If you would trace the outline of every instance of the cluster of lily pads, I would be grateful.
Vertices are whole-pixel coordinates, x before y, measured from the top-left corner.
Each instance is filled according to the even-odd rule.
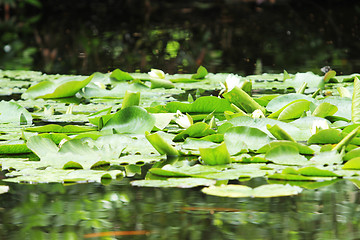
[[[237,75],[220,73],[216,74],[209,73],[202,65],[195,74],[180,74],[170,75],[156,69],[148,73],[128,73],[117,69],[109,73],[95,73],[89,76],[48,75],[31,71],[10,71],[0,70],[0,158],[1,168],[6,177],[5,182],[31,183],[68,182],[83,182],[96,181],[105,183],[112,179],[133,178],[132,185],[143,187],[181,187],[186,188],[203,186],[202,191],[206,194],[229,197],[269,197],[295,195],[301,192],[303,188],[317,188],[328,185],[343,178],[349,179],[355,183],[359,183],[360,157],[360,82],[356,74],[339,76],[332,70],[321,76],[309,72],[293,74],[267,74],[242,77]],[[243,181],[258,177],[266,178],[269,183],[253,189],[239,183]],[[3,185],[0,191],[6,192],[9,188]]]

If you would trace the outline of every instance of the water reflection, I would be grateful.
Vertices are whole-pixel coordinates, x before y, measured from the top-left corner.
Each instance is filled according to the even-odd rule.
[[[317,190],[304,190],[299,196],[263,199],[240,198],[236,199],[215,197],[202,194],[198,189],[177,189],[135,188],[128,185],[128,178],[106,186],[98,184],[81,184],[65,186],[61,184],[22,185],[18,184],[10,185],[11,191],[6,194],[0,195],[0,210],[1,214],[0,231],[0,239],[83,239],[85,235],[90,238],[92,233],[114,234],[127,233],[122,231],[135,231],[139,234],[144,233],[138,231],[146,231],[151,232],[144,235],[129,235],[125,239],[355,239],[359,235],[360,217],[360,194],[354,184],[345,180]],[[109,236],[101,239],[115,239]],[[135,232],[126,232],[131,234]]]

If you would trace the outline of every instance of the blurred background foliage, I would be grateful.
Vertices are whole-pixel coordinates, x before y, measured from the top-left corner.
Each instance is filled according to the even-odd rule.
[[[285,69],[290,72],[310,71],[319,72],[321,67],[329,65],[340,73],[347,74],[359,71],[360,61],[357,55],[360,48],[359,20],[360,2],[353,0],[226,0],[169,1],[133,0],[78,1],[58,0],[47,1],[43,0],[0,0],[0,69],[25,69],[38,70],[49,73],[80,74],[89,74],[96,71],[106,72],[118,68],[132,72],[136,70],[147,71],[153,68],[159,68],[170,73],[183,73],[194,72],[199,65],[205,65],[210,72],[231,72],[245,75],[266,72],[281,72]]]

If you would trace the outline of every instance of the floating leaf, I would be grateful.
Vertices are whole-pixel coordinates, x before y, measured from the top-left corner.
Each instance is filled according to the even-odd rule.
[[[136,92],[126,91],[124,99],[122,103],[121,109],[123,109],[127,107],[134,106],[138,106],[140,102],[140,92]]]
[[[346,162],[342,168],[342,169],[349,170],[360,170],[360,157],[356,157]]]
[[[110,130],[114,129],[119,133],[144,133],[147,131],[151,131],[155,124],[155,118],[142,108],[137,106],[132,106],[121,110],[114,114],[112,118],[108,120],[102,129],[102,131],[106,130]]]
[[[235,155],[239,153],[244,149],[247,151],[248,149],[253,150],[257,150],[266,144],[270,142],[270,139],[267,134],[256,128],[249,127],[245,126],[236,126],[238,127],[233,127],[227,130],[224,135],[224,140],[231,155]]]
[[[303,144],[295,142],[283,140],[278,140],[280,141],[273,141],[266,145],[265,145],[256,152],[259,153],[267,153],[269,150],[279,146],[287,146],[294,147],[298,149],[299,153],[303,154],[307,154],[311,155],[314,154],[314,150],[307,146]]]
[[[116,69],[110,74],[110,78],[114,79],[118,81],[128,81],[133,80],[133,78],[130,74],[119,69]]]
[[[326,102],[322,102],[324,103],[319,104],[315,110],[313,111],[312,116],[319,117],[325,117],[334,115],[337,112],[338,108],[336,106]]]
[[[232,91],[223,94],[223,97],[229,101],[231,103],[235,104],[235,105],[243,110],[248,113],[251,113],[258,109],[260,109],[264,114],[265,112],[265,108],[257,103],[254,99],[253,99],[244,91],[240,88],[236,86],[231,90]]]
[[[1,101],[0,104],[0,123],[14,123],[23,125],[24,119],[26,124],[32,124],[32,117],[31,115],[25,108],[18,104],[14,102],[7,102]]]
[[[211,129],[209,125],[203,122],[199,122],[192,125],[188,128],[180,133],[174,137],[173,141],[176,142],[185,140],[187,137],[191,137],[198,138],[210,135],[215,133],[216,132],[212,129]]]
[[[200,153],[202,161],[205,163],[203,164],[212,165],[221,165],[230,163],[231,161],[230,155],[227,148],[225,143],[223,143],[218,146],[213,148],[199,148]]]
[[[0,154],[13,154],[28,153],[32,152],[26,145],[25,141],[21,140],[11,140],[13,141],[8,141],[0,142]]]
[[[292,102],[296,101],[297,100],[304,100],[313,101],[313,99],[307,95],[295,93],[291,93],[289,94],[283,95],[277,96],[279,97],[274,98],[267,104],[266,108],[269,112],[273,112],[273,113],[283,108]]]
[[[322,169],[321,169],[314,167],[306,167],[298,170],[299,173],[304,176],[308,176],[325,177],[337,177],[339,176],[331,171]]]
[[[272,127],[269,123],[267,126],[267,128],[272,135],[278,140],[288,140],[294,142],[296,141],[285,131],[276,124],[273,126]]]
[[[214,185],[216,181],[208,179],[188,178],[170,178],[166,180],[142,180],[132,181],[131,184],[132,186],[145,187],[170,187],[185,188],[189,188],[201,186],[207,186]]]
[[[29,98],[61,98],[73,96],[82,88],[84,88],[92,79],[94,75],[87,77],[64,77],[51,81],[44,81],[32,86],[25,92],[24,97]]]
[[[354,138],[358,135],[360,127],[359,125],[358,127],[357,127],[344,137],[333,149],[333,150],[340,151],[341,151],[342,148],[347,146],[352,140]]]
[[[208,73],[207,69],[205,67],[201,66],[197,69],[197,73],[195,74],[193,74],[191,78],[194,79],[201,79],[205,78]]]
[[[339,143],[342,139],[343,138],[341,132],[341,131],[332,128],[330,129],[324,129],[320,130],[309,138],[307,143],[310,145],[311,144],[334,144]]]
[[[217,113],[219,112],[223,113],[225,111],[231,111],[232,109],[229,102],[227,100],[218,98],[213,96],[205,96],[203,97],[197,98],[193,103],[171,102],[167,103],[166,105],[166,109],[168,112],[172,112],[174,113],[179,110],[180,112],[185,113],[208,113],[213,112]]]
[[[286,106],[281,112],[278,117],[278,120],[283,120],[294,119],[298,118],[305,112],[309,110],[310,106],[310,102],[306,100],[298,100],[295,102],[293,102]]]
[[[151,84],[151,89],[158,88],[170,89],[175,87],[175,86],[171,81],[164,79],[151,78],[150,80]]]
[[[351,114],[351,119],[353,123],[360,123],[360,81],[356,76],[354,79],[354,87],[352,99]]]
[[[145,132],[146,139],[150,142],[153,147],[161,154],[165,154],[169,156],[175,156],[179,155],[178,151],[161,137],[158,133],[150,134],[149,132]]]
[[[39,136],[34,136],[30,138],[29,138],[27,142],[27,147],[31,150],[38,156],[41,158],[43,158],[47,156],[48,154],[52,154],[57,153],[59,149],[58,148],[56,144],[51,140],[47,138],[43,138]]]
[[[26,131],[31,132],[48,133],[46,132],[63,133],[79,133],[92,131],[96,131],[96,129],[95,128],[86,126],[70,125],[63,126],[55,124],[49,124],[47,125],[35,127],[30,127],[25,129]]]
[[[300,193],[302,189],[296,186],[285,185],[277,184],[269,184],[267,185],[263,185],[254,189],[243,185],[234,185],[212,186],[208,187],[201,190],[206,194],[213,195],[223,197],[230,197],[234,198],[245,197],[252,197],[261,198],[276,197],[296,195]]]
[[[285,146],[279,146],[272,148],[266,153],[265,158],[277,164],[290,165],[304,165],[308,163],[308,160],[303,156],[299,154],[299,151],[297,147],[291,146],[287,146],[283,145]]]

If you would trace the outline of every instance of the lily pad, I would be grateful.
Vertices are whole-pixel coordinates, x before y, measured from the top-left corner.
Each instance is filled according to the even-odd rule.
[[[94,75],[87,77],[64,77],[51,81],[44,81],[32,86],[24,93],[23,98],[61,98],[73,96],[82,88],[86,86],[92,79]]]
[[[243,185],[234,185],[212,186],[208,187],[201,190],[206,194],[223,197],[230,197],[234,198],[247,197],[266,198],[273,197],[278,197],[295,195],[299,194],[302,190],[300,187],[287,185],[275,184],[269,184],[267,185],[263,185],[254,189]]]
[[[32,124],[32,116],[25,108],[18,104],[14,102],[7,102],[1,101],[0,104],[0,123],[14,123],[24,125],[28,125]]]
[[[107,130],[114,130],[118,133],[144,133],[147,131],[151,131],[155,124],[155,118],[151,115],[144,109],[140,107],[136,106],[133,106],[122,109],[114,114],[112,118],[108,120],[102,129],[102,131]]]
[[[254,151],[269,143],[271,140],[267,134],[258,129],[245,126],[239,126],[228,129],[224,135],[224,140],[231,155],[235,155],[239,153],[245,149],[246,151],[250,150]]]
[[[208,179],[187,178],[170,178],[166,180],[142,180],[132,181],[131,184],[132,186],[145,187],[168,187],[187,188],[191,188],[201,186],[208,186],[213,185],[217,182],[216,181]]]
[[[288,165],[305,165],[309,162],[308,161],[305,157],[299,154],[299,151],[297,147],[293,146],[278,146],[271,149],[266,153],[265,158],[277,164]]]

